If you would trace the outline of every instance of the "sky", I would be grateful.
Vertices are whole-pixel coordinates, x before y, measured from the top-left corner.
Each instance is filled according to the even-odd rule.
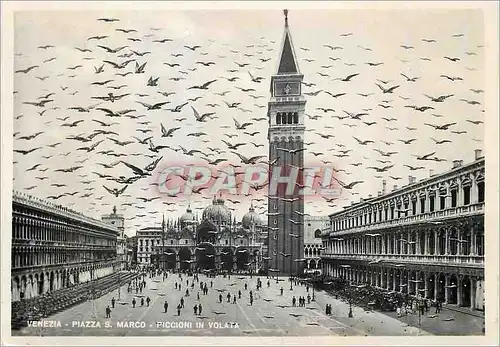
[[[96,218],[111,211],[114,205],[126,218],[126,233],[131,236],[141,227],[160,225],[163,212],[166,219],[177,218],[184,213],[188,204],[200,215],[213,198],[206,194],[172,197],[160,196],[153,186],[159,170],[173,163],[204,163],[198,153],[191,157],[184,155],[178,146],[210,153],[209,147],[217,147],[228,152],[210,158],[222,158],[238,165],[240,161],[221,140],[246,143],[237,152],[246,156],[268,155],[267,120],[256,121],[251,119],[266,117],[270,78],[276,71],[284,26],[283,12],[279,10],[205,10],[201,11],[134,11],[110,12],[42,11],[19,12],[15,14],[14,71],[37,66],[27,73],[14,73],[14,150],[41,148],[28,154],[14,153],[14,189],[42,198],[63,196],[49,200]],[[297,10],[289,11],[289,23],[298,63],[305,82],[315,85],[302,87],[303,93],[319,92],[315,96],[306,94],[306,141],[305,164],[316,164],[320,160],[328,161],[340,171],[336,177],[344,183],[361,181],[332,203],[318,196],[306,204],[305,212],[314,215],[327,215],[380,190],[384,178],[389,187],[406,185],[410,174],[421,180],[429,176],[429,170],[439,173],[451,170],[453,160],[474,161],[474,149],[484,149],[484,32],[483,13],[479,10]],[[131,177],[133,173],[122,161],[142,168],[161,157],[157,167],[150,178],[143,178],[129,185],[122,195],[115,197],[104,188],[118,189],[125,186],[94,174]],[[226,203],[239,221],[248,210],[251,200],[244,196],[226,196]],[[147,63],[143,73],[135,73],[135,60],[118,70],[104,60],[119,63],[133,58],[140,64]],[[136,140],[152,136],[153,144],[171,146],[154,153]],[[110,130],[116,134],[98,134],[86,143],[67,138],[73,136],[89,137],[96,129]],[[202,113],[215,112],[215,119],[196,123],[192,107]],[[128,95],[112,103],[92,98],[110,93]],[[236,129],[233,119],[252,123],[245,132],[261,132],[253,136]],[[109,117],[97,107],[115,111],[132,109],[126,116]],[[444,161],[419,161],[413,156],[433,153]],[[179,126],[172,137],[161,138],[161,123],[167,129]],[[148,110],[137,101],[152,104],[169,101],[158,110]],[[266,212],[266,199],[253,202],[259,212]],[[346,112],[366,114],[360,120],[345,118]],[[187,89],[216,79],[206,90]],[[50,93],[49,102],[42,106],[31,105]],[[456,122],[446,130],[437,130],[425,122],[436,126]],[[379,174],[368,167],[394,166]],[[96,45],[114,48],[128,46],[114,54]],[[159,77],[158,86],[146,86],[150,77]],[[430,106],[434,109],[419,111],[406,106]],[[385,88],[400,86],[391,93],[383,93],[378,84]],[[99,142],[94,151],[76,150]],[[249,73],[265,79],[260,83],[252,82]],[[55,172],[75,166],[82,166],[73,172]],[[240,102],[240,109],[228,107],[225,103]],[[351,150],[346,157],[337,157],[339,150]],[[97,21],[102,17],[120,19],[115,22]],[[432,101],[429,97],[448,96],[441,102]],[[412,172],[405,165],[426,167]],[[377,150],[396,153],[384,158]],[[80,112],[70,107],[92,108],[87,112]],[[359,73],[347,82],[337,79]],[[186,102],[180,112],[168,111]],[[374,142],[359,145],[355,138]],[[329,139],[321,138],[317,133],[334,135]],[[325,92],[346,94],[335,98]],[[116,144],[112,139],[131,143],[124,145]],[[206,133],[199,137],[187,136],[197,132]],[[126,34],[115,29],[134,29]],[[196,62],[215,62],[208,67]],[[330,108],[336,111],[325,112],[317,108]],[[84,120],[72,127],[66,125],[79,120]],[[32,139],[21,139],[37,133],[42,132]],[[192,51],[184,46],[202,46]],[[108,36],[99,40],[89,38],[93,36]],[[101,151],[121,154],[114,157]],[[175,92],[166,97],[159,92]],[[167,43],[152,42],[168,38]],[[247,93],[238,88],[256,90]],[[334,50],[324,45],[342,47]],[[371,67],[368,63],[384,63]],[[131,71],[127,76],[115,75]],[[265,146],[256,147],[251,141]],[[153,201],[140,200],[159,197]],[[240,68],[236,63],[249,65]],[[103,72],[95,73],[103,65]],[[91,84],[110,81],[102,85]]]

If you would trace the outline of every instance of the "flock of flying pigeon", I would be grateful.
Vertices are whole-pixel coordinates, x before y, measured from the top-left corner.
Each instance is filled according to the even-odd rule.
[[[270,77],[275,71],[281,42],[264,37],[246,38],[238,46],[214,39],[198,43],[193,35],[180,39],[168,35],[168,28],[152,28],[142,31],[129,27],[118,18],[97,18],[95,33],[73,47],[59,47],[48,42],[39,42],[36,55],[27,56],[22,52],[15,52],[15,65],[14,188],[97,217],[114,205],[138,226],[159,222],[163,211],[177,217],[184,212],[189,201],[192,208],[201,212],[213,199],[201,189],[194,189],[191,196],[162,196],[157,193],[156,171],[164,164],[197,162],[218,168],[231,165],[237,168],[252,163],[265,163],[268,152],[267,134],[268,120],[266,116]],[[483,114],[483,89],[468,84],[468,78],[481,70],[482,45],[467,43],[465,34],[450,34],[445,40],[463,40],[459,46],[468,48],[438,55],[439,39],[424,37],[418,42],[386,43],[399,46],[401,54],[392,61],[377,60],[377,48],[360,45],[355,32],[331,36],[331,42],[295,46],[298,62],[304,77],[302,92],[306,97],[305,166],[312,162],[335,167],[337,184],[343,188],[343,196],[339,198],[320,197],[308,204],[310,214],[327,214],[372,191],[366,186],[385,179],[396,184],[406,184],[404,175],[427,176],[427,170],[442,162],[441,171],[449,169],[457,149],[475,134],[482,134]],[[258,213],[266,213],[267,189],[258,186],[252,199]],[[228,195],[225,202],[231,210],[244,215],[241,202],[249,202],[249,197]],[[448,114],[449,105],[462,114]],[[73,61],[62,57],[78,57]],[[436,64],[443,71],[437,74]]]

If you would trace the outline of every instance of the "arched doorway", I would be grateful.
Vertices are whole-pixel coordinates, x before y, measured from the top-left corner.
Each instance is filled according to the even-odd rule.
[[[387,269],[389,276],[388,275],[388,280],[387,287],[389,291],[394,291],[393,283],[394,285],[393,279],[394,273],[393,269],[389,269],[391,268]]]
[[[50,287],[49,285],[50,289],[50,293],[51,292],[55,290],[54,281],[55,279],[54,272],[50,272]]]
[[[471,281],[469,276],[465,276],[462,280],[461,287],[462,285],[461,292],[461,306],[468,307],[472,306],[471,305],[470,295],[472,290],[471,285]]]
[[[166,250],[165,255],[165,259],[166,263],[165,265],[167,269],[175,269],[176,263],[176,254],[174,250],[170,248]]]
[[[458,280],[456,275],[451,275],[449,279],[448,292],[448,303],[451,304],[457,304],[457,296]]]
[[[178,252],[180,266],[179,266],[181,270],[186,270],[190,269],[191,256],[191,252],[188,247],[183,247],[179,250],[179,254]]]
[[[436,299],[434,297],[434,284],[435,286],[434,280],[434,276],[433,274],[429,274],[427,278],[428,284],[428,289],[426,295],[427,298],[432,300]]]
[[[26,291],[27,287],[27,280],[25,275],[24,274],[21,278],[20,283],[20,299],[28,298],[27,295]]]
[[[236,251],[236,261],[237,269],[240,270],[248,269],[250,255],[248,249],[240,247],[238,247]]]
[[[425,273],[422,271],[418,272],[417,271],[416,286],[416,294],[421,296],[424,297],[425,297],[426,294],[425,289],[425,279],[426,281]]]
[[[438,290],[437,293],[437,297],[436,299],[441,301],[444,302],[445,294],[445,283],[446,279],[444,274],[441,273],[438,277],[438,281],[437,286]]]
[[[195,253],[196,255],[197,267],[201,269],[215,269],[215,248],[211,243],[205,242],[200,244],[196,248]]]
[[[43,272],[40,275],[39,279],[38,288],[38,295],[42,295],[43,294],[44,286],[45,276]]]
[[[223,270],[227,270],[229,271],[233,269],[234,261],[233,257],[234,257],[233,251],[231,247],[226,247],[221,250],[220,254],[221,262],[221,267]]]
[[[398,292],[401,291],[401,271],[395,270],[394,271],[394,276],[396,276],[395,286],[394,287],[394,291]]]

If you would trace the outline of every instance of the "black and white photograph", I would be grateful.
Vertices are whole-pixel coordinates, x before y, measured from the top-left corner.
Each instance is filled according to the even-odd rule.
[[[130,8],[107,2],[79,9],[55,2],[11,11],[12,37],[1,36],[11,41],[11,63],[2,67],[2,102],[9,112],[2,112],[2,206],[2,297],[2,311],[10,340],[82,337],[138,338],[142,345],[153,337],[198,338],[219,345],[218,338],[234,338],[233,346],[244,343],[264,344],[266,337],[281,345],[302,337],[305,344],[368,343],[358,338],[392,337],[434,339],[434,345],[465,341],[498,341],[498,289],[498,188],[498,105],[487,98],[498,98],[498,85],[486,82],[498,78],[498,34],[491,31],[491,12],[498,12],[497,3],[465,2],[455,8],[412,6],[413,2],[394,2],[394,7],[352,1],[343,8],[316,7],[305,2],[252,3],[240,9],[235,2],[178,6]]]

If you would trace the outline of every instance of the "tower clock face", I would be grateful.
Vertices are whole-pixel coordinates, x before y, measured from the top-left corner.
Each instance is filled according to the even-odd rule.
[[[300,95],[300,84],[297,82],[277,82],[276,81],[274,91],[275,89],[275,96],[296,96]]]

